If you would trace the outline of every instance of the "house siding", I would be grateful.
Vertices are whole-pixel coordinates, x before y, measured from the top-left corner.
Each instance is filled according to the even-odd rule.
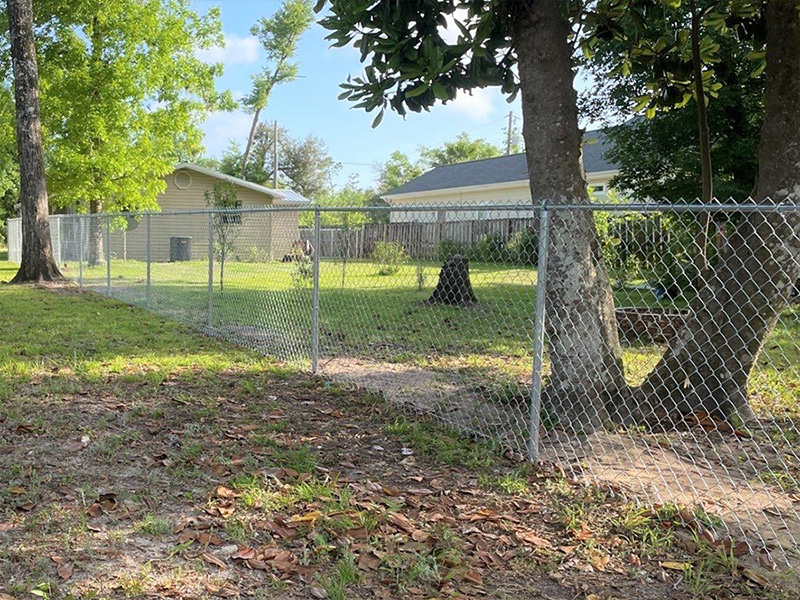
[[[290,251],[292,242],[299,238],[298,212],[243,213],[240,224],[230,226],[235,228],[233,253],[237,260],[258,260],[279,258]],[[192,261],[207,258],[209,229],[207,214],[185,214],[175,215],[163,214],[153,216],[151,220],[151,261],[164,262],[170,260],[170,238],[176,236],[187,236],[192,238]],[[205,191],[213,189],[216,178],[205,174],[187,170],[183,170],[191,176],[191,184],[183,190],[175,182],[176,171],[165,178],[166,191],[158,196],[157,201],[163,213],[206,209]],[[135,260],[146,260],[146,224],[143,216],[138,222],[130,221],[127,230],[119,226],[113,231],[110,249],[113,256]],[[243,208],[259,208],[271,205],[272,199],[265,194],[236,184],[237,197]]]
[[[530,203],[532,198],[528,181],[521,181],[507,184],[482,187],[429,191],[406,194],[394,197],[387,195],[386,200],[393,206],[440,206],[489,205],[513,205]],[[533,211],[519,210],[492,210],[474,211],[464,210],[439,212],[435,211],[410,212],[392,211],[390,215],[391,222],[412,222],[461,221],[491,219],[523,218],[533,215]],[[606,197],[609,182],[616,172],[610,172],[587,174],[587,183],[591,186],[603,185],[603,192],[595,192],[595,196],[599,201]]]

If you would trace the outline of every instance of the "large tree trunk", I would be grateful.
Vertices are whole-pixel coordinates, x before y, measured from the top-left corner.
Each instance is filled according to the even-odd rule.
[[[710,135],[707,106],[704,89],[700,43],[700,30],[701,14],[697,9],[695,1],[691,1],[691,40],[694,86],[698,118],[701,167],[701,203],[707,205],[711,204],[714,192],[713,187],[713,171],[710,144]],[[710,220],[710,213],[703,212],[698,214],[698,229],[695,239],[695,264],[697,281],[702,283],[702,277],[707,268],[707,251]]]
[[[52,252],[48,215],[49,210],[45,174],[39,106],[38,73],[33,33],[32,0],[7,0],[7,7],[11,45],[11,53],[15,87],[16,131],[19,158],[22,229],[22,248],[21,267],[10,283],[54,281],[61,278],[61,274],[55,262]]]
[[[612,295],[592,213],[586,210],[552,210],[550,220],[549,258],[547,277],[547,327],[551,375],[544,392],[544,404],[562,424],[576,430],[592,431],[602,425],[609,415],[608,409],[616,406],[625,383]],[[572,202],[589,202],[581,160],[582,137],[579,131],[570,46],[567,42],[571,27],[560,12],[559,3],[551,0],[523,0],[516,3],[514,44],[517,51],[522,99],[523,129],[533,203],[548,201],[552,206]]]
[[[728,419],[750,420],[753,416],[747,393],[748,378],[767,337],[790,298],[794,283],[800,275],[800,211],[746,214],[731,237],[726,252],[699,296],[692,304],[693,316],[635,395],[644,416],[654,413],[701,411]],[[767,30],[767,56],[764,121],[759,152],[759,178],[755,198],[761,201],[800,201],[800,24],[800,14],[796,0],[769,0],[766,6]]]
[[[102,204],[96,200],[90,200],[88,209],[91,216],[86,221],[88,230],[86,234],[87,238],[86,255],[85,260],[89,266],[95,266],[104,262],[103,241],[103,231],[101,218],[97,216],[102,211]]]

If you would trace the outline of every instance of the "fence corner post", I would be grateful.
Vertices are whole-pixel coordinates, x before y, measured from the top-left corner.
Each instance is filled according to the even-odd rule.
[[[319,360],[319,320],[320,298],[320,287],[319,274],[321,254],[320,244],[321,236],[321,227],[320,210],[317,208],[314,213],[314,244],[312,260],[312,332],[311,367],[312,373],[316,374],[318,372]]]
[[[107,216],[105,220],[106,240],[105,250],[106,260],[106,292],[108,296],[111,296],[111,231],[110,227],[111,225],[111,217]]]
[[[207,307],[206,324],[209,329],[212,328],[213,320],[213,286],[214,268],[213,264],[214,258],[214,212],[211,210],[207,213],[208,221],[208,279],[207,302]]]
[[[149,210],[146,213],[146,307],[149,311],[151,308],[151,214]]]
[[[547,278],[548,253],[549,249],[549,216],[546,202],[541,205],[540,215],[538,260],[537,269],[537,294],[534,326],[533,349],[532,386],[531,392],[529,422],[528,453],[530,460],[534,462],[539,460],[540,442],[541,394],[542,390],[544,341],[546,310]]]

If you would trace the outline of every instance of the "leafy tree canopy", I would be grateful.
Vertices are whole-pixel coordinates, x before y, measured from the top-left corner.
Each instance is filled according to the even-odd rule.
[[[419,146],[419,159],[413,160],[400,151],[396,151],[391,154],[389,160],[380,167],[378,178],[379,184],[379,192],[383,193],[395,188],[418,176],[433,167],[495,157],[501,154],[500,148],[481,138],[472,138],[464,131],[454,141],[449,141],[437,147]]]
[[[424,173],[425,169],[419,160],[413,161],[404,153],[400,151],[394,151],[384,164],[380,166],[378,177],[378,185],[380,193],[384,193],[401,185],[419,176]]]
[[[453,141],[446,142],[440,147],[429,148],[423,146],[420,151],[420,155],[423,162],[431,167],[447,165],[499,156],[501,153],[498,147],[480,138],[471,139],[467,133],[462,133]]]
[[[231,95],[216,92],[213,78],[221,73],[221,65],[206,64],[196,58],[195,50],[223,43],[218,9],[201,16],[191,9],[189,0],[99,0],[93,3],[42,0],[36,4],[37,48],[40,66],[42,121],[51,205],[55,207],[74,207],[85,211],[92,205],[114,210],[158,208],[154,199],[163,189],[162,177],[171,171],[177,161],[197,155],[202,150],[199,123],[209,109],[233,107]],[[13,118],[10,108],[11,83],[7,35],[0,46],[4,76],[0,118],[4,123]]]
[[[373,189],[360,187],[355,177],[351,177],[347,184],[341,188],[330,192],[318,198],[316,204],[321,207],[363,207],[367,208],[372,205],[375,194]],[[338,212],[321,212],[320,219],[322,226],[348,229],[360,226],[370,221],[369,213],[365,209],[365,212],[358,211]],[[308,227],[313,226],[313,213],[309,211],[303,211],[299,217],[301,226]]]
[[[662,19],[652,18],[639,26],[647,28],[647,35],[638,33],[639,52],[646,56],[627,63],[625,51],[638,58],[637,53],[625,49],[628,41],[616,34],[597,37],[592,41],[592,57],[585,65],[595,81],[593,88],[581,98],[582,112],[593,120],[626,121],[638,111],[646,111],[649,118],[640,117],[607,131],[613,145],[607,156],[620,166],[620,173],[611,184],[639,199],[658,198],[693,200],[701,196],[701,162],[696,102],[686,103],[691,97],[691,57],[679,25],[662,16],[674,15],[663,7],[657,8]],[[711,21],[702,28],[704,72],[706,83],[713,81],[710,95],[706,97],[715,193],[717,197],[742,199],[752,192],[757,171],[757,147],[763,115],[762,53],[752,50],[758,45],[760,17],[745,18],[746,26],[724,25],[733,18],[721,23],[709,13],[705,18]],[[643,49],[652,44],[664,49],[665,55],[659,59],[657,52],[646,54]],[[708,1],[702,6],[719,8],[725,3]],[[627,12],[624,19],[634,19]]]
[[[292,137],[286,128],[278,127],[278,140],[279,186],[285,186],[309,198],[314,199],[331,191],[331,179],[341,167],[330,155],[324,141],[312,135],[301,138]],[[273,153],[273,128],[270,124],[259,123],[255,131],[250,156],[245,168],[244,179],[267,186],[272,186],[274,168]],[[243,154],[237,143],[232,142],[217,166],[222,172],[239,177]]]
[[[250,129],[244,151],[241,158],[238,176],[246,177],[248,164],[261,111],[266,108],[272,91],[276,85],[296,80],[298,73],[298,64],[292,61],[297,49],[297,45],[302,35],[314,21],[310,0],[285,0],[272,17],[263,17],[251,29],[251,34],[257,36],[266,54],[267,62],[261,71],[253,77],[253,86],[251,92],[244,100],[244,104],[253,115]]]
[[[724,83],[718,76],[717,65],[724,65],[721,43],[725,39],[750,44],[753,71],[758,74],[764,67],[763,47],[765,32],[760,0],[599,0],[583,18],[584,34],[581,40],[584,53],[594,73],[614,79],[632,77],[636,85],[632,104],[634,112],[645,111],[648,117],[654,117],[657,111],[684,107],[695,95],[692,43],[693,18],[695,18],[702,82],[706,103],[717,96]]]
[[[363,76],[352,78],[342,85],[344,91],[339,98],[354,101],[356,107],[378,112],[373,125],[378,126],[387,107],[402,115],[429,109],[438,101],[445,103],[454,100],[459,92],[489,86],[500,86],[505,93],[513,95],[519,90],[515,73],[516,57],[511,47],[510,34],[518,12],[526,10],[526,2],[507,0],[405,0],[379,0],[371,3],[358,0],[318,0],[315,10],[319,11],[328,6],[329,14],[321,20],[322,25],[331,32],[328,37],[336,48],[351,45],[360,50],[365,67]],[[445,29],[458,31],[457,39],[452,43],[442,37]],[[564,5],[570,8],[580,5],[577,1],[568,0]]]

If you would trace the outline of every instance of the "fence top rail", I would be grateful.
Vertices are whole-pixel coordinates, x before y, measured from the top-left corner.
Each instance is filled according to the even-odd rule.
[[[227,209],[211,208],[163,211],[114,212],[50,215],[50,218],[132,218],[150,215],[157,216],[176,216],[222,214],[262,214],[282,212],[325,213],[358,212],[385,213],[454,212],[468,211],[473,212],[503,212],[581,210],[612,212],[630,212],[667,213],[671,212],[746,213],[762,212],[767,213],[800,211],[800,203],[796,202],[768,203],[682,204],[652,203],[556,203],[545,201],[538,203],[489,204],[435,204],[368,206],[273,206]],[[7,220],[14,221],[20,218],[16,217]]]

